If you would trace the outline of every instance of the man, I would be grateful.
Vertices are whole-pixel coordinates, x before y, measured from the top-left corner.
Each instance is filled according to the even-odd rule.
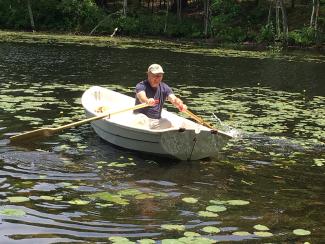
[[[138,83],[135,90],[136,92],[136,105],[142,103],[146,103],[151,106],[136,110],[135,113],[141,113],[145,115],[149,118],[149,124],[150,128],[157,128],[162,129],[166,128],[171,127],[171,123],[166,119],[161,119],[161,114],[162,110],[165,100],[168,100],[176,107],[181,111],[186,111],[187,107],[182,101],[181,99],[175,96],[172,90],[166,83],[162,82],[163,77],[164,73],[163,68],[158,64],[153,64],[148,67],[147,75],[147,79]]]

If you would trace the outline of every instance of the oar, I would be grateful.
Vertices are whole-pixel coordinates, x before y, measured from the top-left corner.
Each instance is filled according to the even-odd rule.
[[[68,128],[75,127],[81,125],[97,120],[128,111],[143,108],[149,106],[148,104],[144,103],[142,103],[142,104],[112,112],[82,120],[77,122],[72,123],[54,128],[42,128],[31,131],[26,132],[13,136],[9,138],[11,143],[25,143],[29,141],[27,140],[31,140],[37,138],[50,136],[60,131]]]
[[[220,134],[224,135],[228,137],[233,138],[234,136],[225,132],[215,129],[212,125],[205,121],[204,120],[204,119],[196,115],[190,111],[188,110],[184,110],[186,111],[182,111],[185,113],[200,124],[206,127],[207,127],[212,130],[215,131]]]

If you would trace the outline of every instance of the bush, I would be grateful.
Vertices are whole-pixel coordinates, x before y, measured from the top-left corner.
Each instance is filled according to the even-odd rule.
[[[95,3],[91,0],[82,0],[84,1],[76,0],[63,0],[57,5],[57,9],[60,14],[63,14],[61,19],[63,23],[61,25],[65,30],[76,31],[83,31],[81,32],[89,31],[102,19],[104,15],[103,11],[99,9]]]
[[[136,36],[154,35],[159,36],[166,35],[170,37],[202,37],[201,26],[192,20],[187,18],[182,19],[182,21],[178,21],[175,15],[169,14],[166,32],[164,32],[165,26],[166,17],[164,14],[158,15],[160,14],[146,14],[148,15],[143,14],[139,16],[135,15],[133,16],[129,15],[126,17],[119,14],[114,14],[106,20],[101,27],[99,31],[104,32],[108,32],[112,31],[115,27],[119,27],[119,33],[123,35],[127,35]]]
[[[275,32],[273,24],[271,22],[271,24],[263,26],[261,29],[260,33],[257,38],[258,42],[267,43],[273,43],[275,40]]]
[[[309,27],[305,27],[299,30],[296,30],[289,32],[289,38],[288,40],[289,44],[293,45],[297,45],[306,46],[313,44],[316,42],[316,33],[314,29]]]
[[[258,8],[252,7],[250,3],[240,3],[236,0],[213,0],[211,6],[212,12],[211,27],[213,35],[220,41],[225,42],[235,42],[252,41],[256,41],[256,32],[260,28],[260,24],[261,19],[265,14],[265,8],[256,7]]]
[[[180,22],[178,21],[176,16],[174,15],[170,15],[168,21],[167,29],[167,33],[166,34],[171,37],[186,37],[190,38],[203,37],[202,28],[202,26],[197,23],[198,22],[191,20],[193,19],[183,17],[183,18]]]
[[[246,32],[241,28],[239,27],[227,27],[229,28],[224,28],[218,31],[216,35],[217,40],[223,42],[242,42],[246,40],[247,38]]]

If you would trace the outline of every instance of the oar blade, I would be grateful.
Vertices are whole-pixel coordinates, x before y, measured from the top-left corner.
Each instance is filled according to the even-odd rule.
[[[27,143],[32,140],[34,140],[38,138],[51,136],[51,135],[55,133],[55,132],[56,131],[51,128],[42,128],[40,129],[39,129],[22,133],[17,135],[12,136],[9,138],[11,143]]]

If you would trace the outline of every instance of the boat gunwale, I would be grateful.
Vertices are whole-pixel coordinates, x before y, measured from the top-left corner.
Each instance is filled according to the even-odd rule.
[[[148,134],[161,134],[165,132],[173,131],[178,132],[182,132],[179,130],[194,131],[196,130],[194,129],[190,129],[184,128],[178,127],[180,128],[174,127],[173,127],[165,129],[158,129],[142,128],[138,127],[130,126],[113,121],[106,118],[104,118],[97,121],[102,121],[108,123],[113,124],[118,127],[128,129],[133,131],[140,132]],[[98,114],[91,112],[89,112],[89,110],[86,111],[94,116],[98,116]],[[209,132],[212,130],[208,129],[210,130],[200,130],[203,131]],[[96,121],[95,121],[91,123],[96,123]]]

